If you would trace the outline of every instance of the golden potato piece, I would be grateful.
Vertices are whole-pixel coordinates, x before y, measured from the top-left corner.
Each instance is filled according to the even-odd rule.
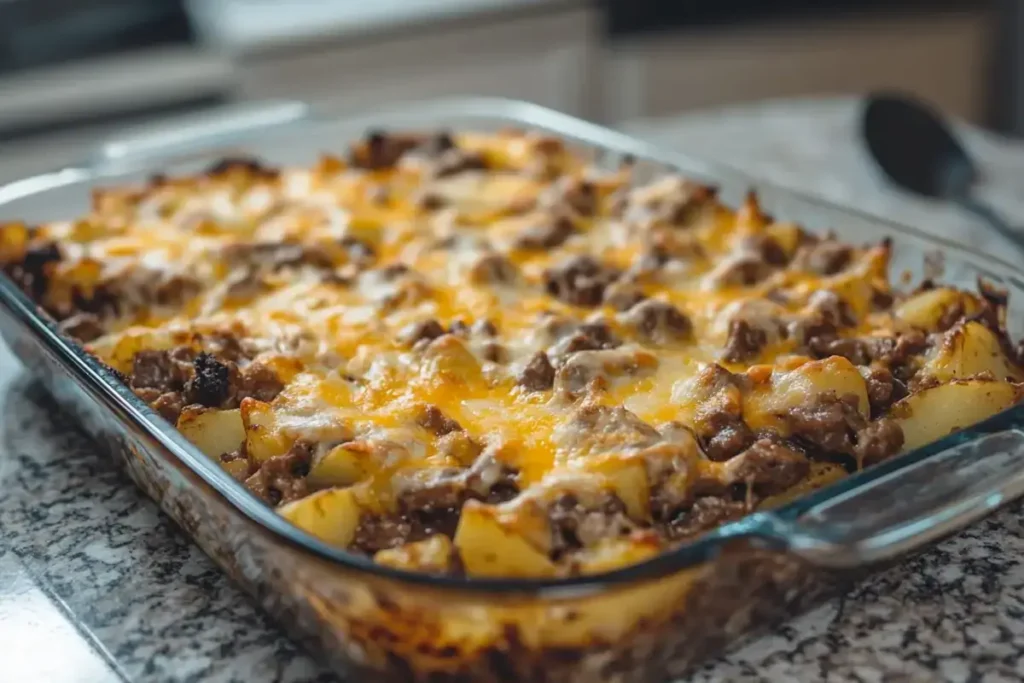
[[[574,561],[580,573],[589,574],[604,572],[639,563],[659,553],[662,548],[660,543],[653,537],[644,539],[624,538],[607,538],[588,548],[583,549],[574,556]]]
[[[29,229],[24,223],[14,223],[0,224],[0,263],[9,263],[22,260],[29,244]]]
[[[452,383],[460,385],[479,377],[481,372],[480,363],[463,342],[452,335],[446,335],[432,342],[423,353],[425,361],[421,369],[422,376],[435,382],[444,383]]]
[[[996,379],[1011,379],[1019,382],[1022,376],[1021,371],[1010,362],[1003,350],[995,333],[979,322],[972,321],[960,326],[956,326],[947,332],[936,351],[923,368],[924,372],[942,381],[973,377],[989,371]]]
[[[285,453],[291,445],[290,441],[279,430],[275,413],[269,404],[250,398],[245,398],[241,404],[240,411],[245,430],[245,437],[247,452],[250,457],[260,462]]]
[[[405,544],[397,548],[381,550],[374,555],[374,561],[380,564],[406,570],[436,573],[447,573],[451,567],[454,550],[454,546],[449,538],[441,534],[436,534],[422,541]]]
[[[770,236],[781,246],[787,257],[791,257],[797,249],[804,234],[802,229],[797,225],[793,223],[778,222],[768,225],[765,232]]]
[[[955,307],[960,307],[965,315],[970,315],[981,309],[978,300],[970,294],[950,288],[941,287],[921,292],[905,300],[894,309],[895,316],[914,326],[927,331],[935,331],[938,327],[939,322],[948,311]]]
[[[698,426],[705,416],[719,412],[739,413],[742,409],[744,398],[743,394],[735,384],[727,380],[722,368],[714,364],[702,365],[700,372],[689,378],[677,381],[673,386],[671,399],[676,409],[674,419],[691,428]]]
[[[174,346],[174,341],[169,334],[140,327],[127,330],[115,338],[116,342],[111,346],[105,346],[99,343],[90,344],[90,349],[114,368],[124,373],[129,373],[132,369],[134,358],[142,350],[168,350]]]
[[[646,466],[643,460],[639,458],[609,457],[594,463],[588,470],[599,473],[605,478],[610,489],[623,503],[629,516],[634,520],[645,521],[650,519],[650,490]]]
[[[359,444],[343,444],[333,448],[316,461],[311,468],[308,478],[309,483],[314,487],[333,486],[344,486],[354,484],[363,477],[365,470],[361,460],[368,456],[367,449]]]
[[[946,435],[977,423],[1013,405],[1021,396],[1021,388],[1009,382],[975,379],[971,380],[959,380],[922,390],[898,402],[891,410],[891,415],[900,425],[904,433],[904,452],[937,440]]]
[[[177,423],[177,429],[206,455],[217,460],[220,455],[236,450],[247,437],[240,410],[219,410],[195,406],[185,407]]]
[[[335,488],[319,491],[299,500],[288,503],[278,508],[278,512],[295,526],[330,544],[342,547],[348,546],[354,538],[361,514],[361,510],[351,489],[347,488]]]
[[[834,356],[820,360],[807,362],[790,371],[774,371],[770,384],[756,386],[744,403],[744,419],[753,429],[770,428],[786,430],[784,416],[797,407],[808,404],[816,396],[832,392],[837,396],[852,394],[858,397],[859,410],[867,418],[870,408],[865,381],[855,366],[846,358]]]
[[[546,554],[529,544],[524,537],[499,520],[493,507],[471,500],[464,505],[454,539],[467,573],[472,576],[495,577],[547,577],[556,574],[556,567]]]

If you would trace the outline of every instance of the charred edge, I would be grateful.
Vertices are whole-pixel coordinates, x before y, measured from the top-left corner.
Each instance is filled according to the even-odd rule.
[[[272,180],[280,177],[280,170],[264,164],[261,160],[252,157],[237,156],[239,157],[226,157],[214,163],[206,169],[205,174],[211,177],[224,176],[236,172],[246,173],[258,178]]]

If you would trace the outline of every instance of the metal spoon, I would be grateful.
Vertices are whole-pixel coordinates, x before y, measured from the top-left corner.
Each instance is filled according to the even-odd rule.
[[[990,206],[973,195],[972,188],[978,177],[977,168],[966,150],[938,113],[925,103],[900,94],[881,93],[868,96],[862,118],[862,135],[872,157],[884,174],[895,184],[919,195],[949,201],[978,217],[1019,247],[1024,249],[1024,235],[1008,225]]]

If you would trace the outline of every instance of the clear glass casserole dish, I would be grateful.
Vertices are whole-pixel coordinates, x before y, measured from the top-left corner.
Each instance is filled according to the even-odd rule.
[[[680,548],[634,566],[601,575],[543,581],[438,577],[391,569],[330,546],[298,530],[261,503],[97,363],[57,333],[55,325],[7,279],[0,276],[0,333],[16,354],[104,446],[115,452],[134,480],[230,574],[298,637],[313,644],[340,673],[386,680],[644,681],[677,675],[752,630],[768,626],[813,604],[843,582],[876,564],[891,561],[965,525],[1024,492],[1022,410],[1020,404],[976,426],[848,478],[780,508],[750,515]],[[603,128],[528,104],[496,100],[460,100],[418,104],[341,121],[312,117],[301,103],[277,103],[204,116],[173,127],[139,133],[102,146],[87,164],[0,187],[0,218],[39,221],[67,218],[87,206],[90,187],[137,181],[151,174],[189,172],[242,152],[275,163],[310,163],[323,150],[340,146],[371,128],[457,128],[488,130],[509,126],[544,130],[591,149],[610,164],[628,155],[638,158],[641,174],[673,169],[719,186],[725,202],[737,204],[747,190],[756,188],[767,211],[815,230],[835,230],[841,238],[859,242],[893,238],[893,281],[907,271],[913,280],[923,278],[926,254],[943,252],[946,282],[971,286],[979,277],[1009,292],[1008,332],[1016,338],[1024,334],[1024,282],[1011,266],[905,228],[765,186],[728,169],[687,159]]]

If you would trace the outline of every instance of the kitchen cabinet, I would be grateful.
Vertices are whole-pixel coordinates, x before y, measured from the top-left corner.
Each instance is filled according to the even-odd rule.
[[[274,40],[227,41],[207,39],[203,44],[176,48],[182,55],[170,60],[166,51],[147,61],[131,54],[105,57],[102,88],[82,88],[84,63],[0,78],[0,122],[15,115],[31,121],[54,109],[55,93],[71,93],[83,100],[76,108],[61,99],[59,110],[89,113],[96,120],[23,139],[0,139],[0,182],[81,159],[96,141],[124,127],[125,122],[104,116],[104,107],[134,103],[147,93],[169,103],[193,99],[200,90],[220,101],[295,98],[340,114],[416,99],[464,95],[502,96],[527,100],[587,118],[615,124],[762,99],[853,94],[880,87],[912,90],[955,115],[982,123],[993,87],[989,65],[996,23],[991,9],[953,13],[934,10],[900,14],[876,11],[841,20],[794,19],[785,22],[711,26],[609,38],[603,34],[600,9],[582,0],[457,0],[462,11],[441,12],[426,0],[415,0],[424,14],[374,25],[321,26],[319,34],[303,37],[265,27]],[[160,89],[141,88],[153,63],[161,67]],[[142,114],[143,119],[167,118],[171,110]]]
[[[615,122],[733,104],[758,99],[859,93],[876,88],[896,88],[918,93],[952,113],[973,121],[984,121],[991,80],[989,68],[993,15],[980,9],[967,12],[917,12],[901,15],[890,12],[824,20],[795,20],[780,24],[753,23],[745,26],[719,26],[613,40],[605,52],[602,104],[606,119]]]
[[[278,46],[264,53],[241,54],[237,59],[238,86],[235,95],[247,99],[278,97],[302,99],[335,111],[370,110],[377,106],[416,99],[471,94],[524,99],[578,115],[593,116],[596,52],[599,48],[595,9],[579,4],[550,3],[521,12],[507,11],[453,20],[433,20],[385,34],[315,45]]]

